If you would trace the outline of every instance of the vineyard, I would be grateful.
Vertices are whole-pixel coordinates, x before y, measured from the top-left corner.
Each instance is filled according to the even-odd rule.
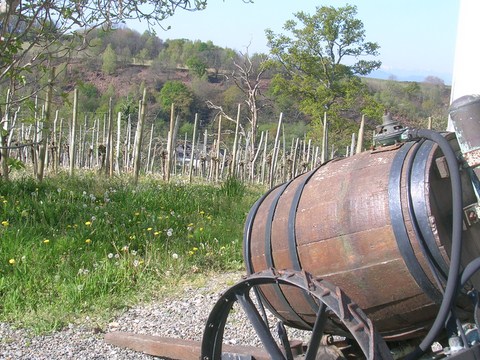
[[[8,170],[4,175],[22,167],[31,167],[35,177],[41,180],[47,172],[54,173],[64,170],[72,174],[77,170],[95,170],[108,176],[130,173],[138,180],[139,174],[154,174],[169,182],[173,175],[191,181],[206,181],[216,183],[232,176],[247,182],[272,186],[312,169],[335,155],[335,146],[328,147],[328,133],[324,133],[322,146],[314,145],[309,138],[294,138],[287,144],[285,131],[281,112],[274,132],[262,131],[256,144],[252,140],[252,135],[242,124],[239,104],[234,130],[225,125],[226,121],[220,114],[217,118],[215,132],[209,133],[208,127],[200,131],[196,113],[193,128],[193,136],[179,133],[179,116],[175,114],[175,104],[172,104],[168,133],[163,136],[159,135],[154,124],[145,129],[145,99],[140,100],[138,117],[123,119],[120,112],[114,116],[112,109],[101,119],[78,119],[78,93],[75,89],[72,116],[68,119],[60,118],[58,109],[50,122],[45,119],[50,118],[48,102],[34,113],[34,121],[24,122],[19,116],[20,108],[4,122],[5,132],[3,139],[2,156],[8,159]],[[357,145],[357,134],[352,134],[352,144],[345,152],[351,155],[362,150],[363,121]]]

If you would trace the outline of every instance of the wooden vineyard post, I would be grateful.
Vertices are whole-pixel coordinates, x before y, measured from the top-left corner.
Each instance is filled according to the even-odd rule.
[[[223,116],[219,115],[218,129],[217,136],[216,148],[215,165],[215,182],[218,182],[219,178],[220,168],[220,151],[221,135],[222,117]]]
[[[268,129],[266,132],[264,148],[263,155],[261,173],[261,177],[260,181],[263,185],[265,182],[266,171],[267,153],[268,135]]]
[[[260,152],[261,147],[262,147],[264,137],[264,133],[262,130],[261,135],[261,137],[254,156],[251,162],[251,170],[250,179],[253,184],[255,180],[255,164]]]
[[[234,141],[232,155],[232,159],[230,173],[231,176],[236,176],[236,163],[238,140],[239,125],[240,119],[240,112],[241,106],[242,105],[238,104],[237,113],[236,124]]]
[[[276,164],[278,155],[279,143],[279,138],[282,121],[283,113],[280,113],[277,129],[276,136],[274,142],[274,147],[273,152],[272,161],[270,169],[270,180],[269,184],[271,189],[274,186],[275,180]]]
[[[194,127],[193,131],[192,146],[190,157],[189,172],[189,181],[191,184],[192,180],[193,168],[194,163],[195,147],[196,138],[198,119],[198,114],[195,114]]]
[[[108,173],[109,177],[113,177],[114,171],[114,152],[113,131],[114,127],[113,112],[113,104],[111,99],[109,106],[109,110],[108,131],[108,156],[109,160],[108,169]]]
[[[295,145],[293,149],[292,165],[292,170],[290,178],[291,179],[295,177],[297,173],[297,165],[296,167],[297,161],[297,154],[299,142],[299,138],[296,138],[295,143]]]
[[[52,143],[52,169],[54,173],[57,173],[58,169],[58,160],[59,150],[57,136],[57,131],[58,115],[59,113],[57,109],[53,124]]]
[[[46,97],[45,102],[44,121],[44,125],[41,130],[41,142],[39,150],[39,154],[38,159],[39,163],[37,175],[37,180],[41,182],[43,180],[45,168],[46,161],[46,157],[48,142],[48,131],[50,128],[50,122],[51,104],[53,88],[53,80],[55,76],[55,68],[52,68],[48,82]]]
[[[120,153],[121,133],[121,121],[122,113],[118,111],[117,116],[117,134],[116,145],[115,164],[115,170],[117,174],[121,174],[120,159]]]
[[[9,177],[8,175],[9,171],[8,166],[8,153],[7,140],[7,136],[5,131],[0,131],[1,158],[2,170],[2,177],[4,181],[8,181]],[[5,115],[2,114],[1,107],[0,110],[0,121],[3,122],[3,128],[4,130],[8,129],[8,119],[9,95],[10,89],[7,92],[7,98],[5,111]]]
[[[362,115],[361,124],[360,122],[360,127],[358,135],[358,139],[357,143],[356,152],[357,154],[362,152],[364,140],[364,131],[365,119],[365,115]]]
[[[143,92],[142,100],[140,100],[139,113],[138,123],[136,135],[137,141],[136,141],[134,161],[134,184],[137,185],[138,181],[139,174],[141,162],[141,147],[143,135],[143,129],[145,117],[146,105],[146,87]]]
[[[70,135],[70,143],[69,150],[70,148],[69,161],[69,176],[73,176],[74,173],[75,159],[76,144],[75,140],[76,132],[75,132],[77,120],[77,114],[78,94],[78,90],[76,87],[74,90],[73,108],[72,121],[72,123]]]
[[[171,164],[172,158],[173,141],[174,131],[175,116],[174,118],[174,103],[172,103],[171,106],[170,120],[170,124],[167,143],[167,163],[165,171],[165,179],[168,183],[170,179]]]
[[[349,156],[353,156],[355,154],[356,144],[356,140],[355,133],[352,133],[351,143]]]
[[[321,159],[321,164],[323,164],[327,159],[328,161],[328,125],[327,116],[326,112],[324,113],[323,130],[322,144]]]
[[[181,173],[182,177],[185,176],[185,164],[187,149],[188,135],[186,131],[185,133],[183,149],[182,166],[182,171]]]
[[[150,166],[151,161],[152,157],[151,155],[152,151],[153,136],[154,130],[154,124],[152,124],[150,134],[149,144],[148,148],[147,157],[147,162],[146,167],[147,173],[151,167]]]
[[[64,157],[63,144],[63,122],[64,118],[60,118],[60,123],[58,133],[58,141],[57,145],[58,153],[57,158],[58,156],[57,162],[57,166],[60,166],[61,162],[61,160],[63,165],[66,162],[61,159]]]

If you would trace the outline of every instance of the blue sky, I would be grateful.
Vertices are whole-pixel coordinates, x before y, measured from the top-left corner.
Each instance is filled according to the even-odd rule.
[[[270,28],[276,33],[281,33],[284,22],[294,18],[293,14],[302,11],[313,14],[317,6],[325,5],[339,7],[347,4],[356,5],[358,12],[357,16],[364,24],[367,40],[376,42],[381,46],[379,59],[383,63],[382,70],[400,79],[417,75],[421,79],[429,75],[441,77],[446,83],[450,83],[453,64],[459,0],[386,0],[382,1],[364,0],[353,0],[349,1],[335,0],[314,1],[308,0],[254,0],[254,4],[246,4],[241,0],[209,0],[207,9],[200,12],[191,12],[179,11],[171,18],[164,22],[165,27],[170,26],[170,30],[155,29],[159,37],[163,39],[187,38],[193,40],[211,41],[218,46],[227,47],[244,52],[249,45],[249,53],[260,52],[268,53],[264,29]],[[145,29],[142,24],[127,25],[141,32]]]

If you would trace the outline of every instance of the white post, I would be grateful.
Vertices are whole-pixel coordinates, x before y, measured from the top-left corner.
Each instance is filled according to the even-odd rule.
[[[450,103],[465,95],[473,95],[480,94],[480,72],[478,69],[478,35],[480,32],[480,23],[478,20],[478,14],[480,14],[480,1],[476,0],[461,0],[460,4],[458,21],[453,74],[451,96]],[[447,129],[449,131],[454,131],[453,124],[449,118]]]

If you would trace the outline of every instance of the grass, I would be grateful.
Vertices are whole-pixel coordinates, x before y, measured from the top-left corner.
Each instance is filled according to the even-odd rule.
[[[55,176],[39,183],[27,177],[0,184],[0,321],[32,329],[38,333],[51,331],[86,317],[106,321],[119,310],[140,301],[144,301],[176,289],[181,281],[194,280],[196,275],[219,271],[244,269],[241,254],[243,226],[246,214],[260,192],[247,187],[232,178],[220,186],[202,185],[167,184],[153,179],[145,179],[135,187],[125,178],[104,179],[93,173],[85,173],[71,178],[64,175]]]

